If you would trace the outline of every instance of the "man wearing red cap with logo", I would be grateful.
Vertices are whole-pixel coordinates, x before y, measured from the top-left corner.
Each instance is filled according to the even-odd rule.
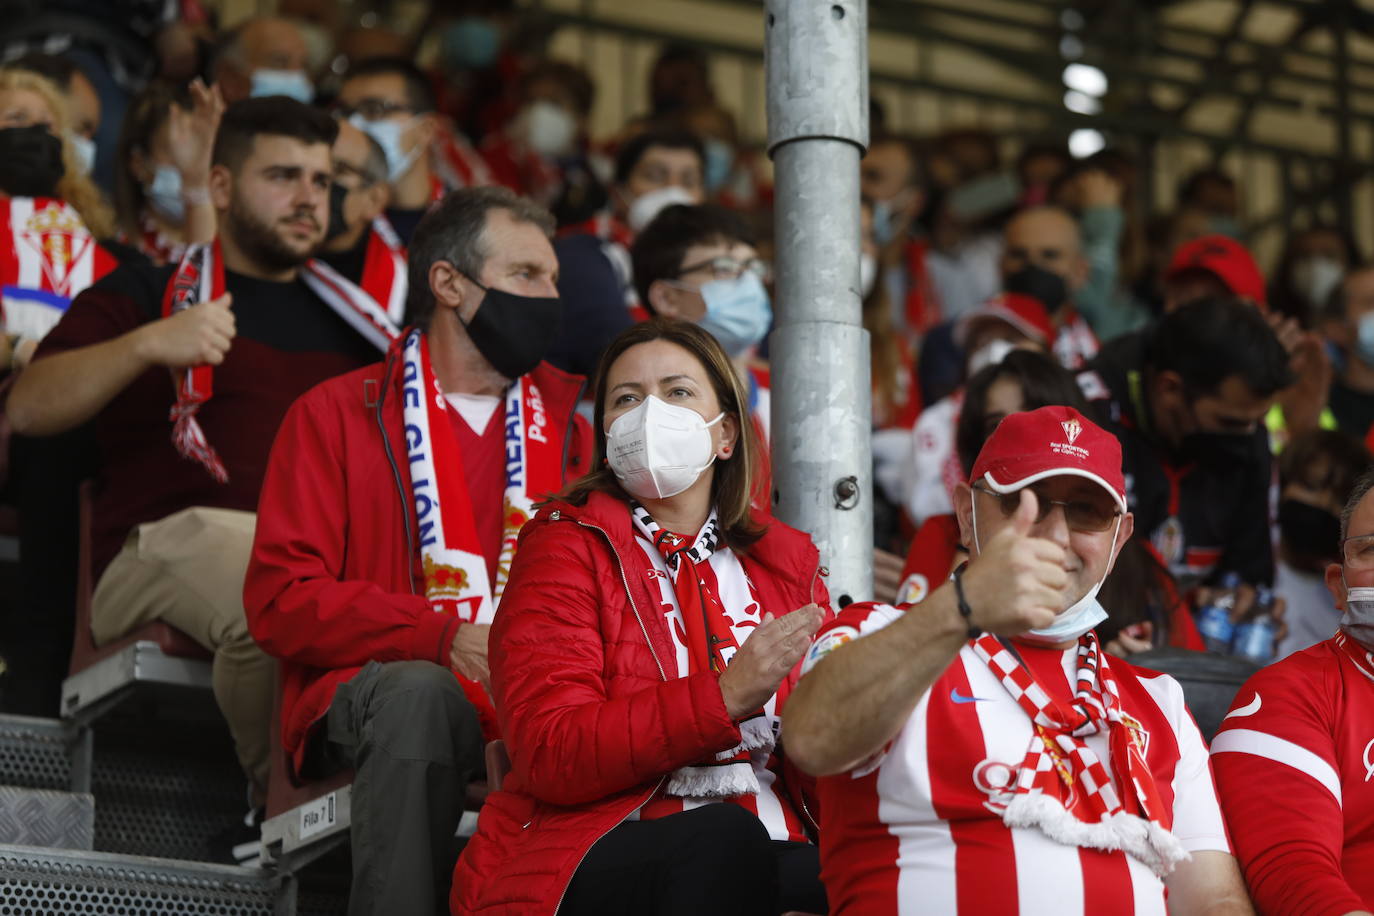
[[[1246,301],[1266,312],[1267,304],[1264,278],[1248,249],[1236,240],[1224,235],[1207,235],[1182,244],[1175,251],[1165,275],[1165,312],[1172,311],[1183,304],[1205,298],[1233,296]]]
[[[1069,407],[1046,407],[1005,418],[978,455],[970,484],[959,487],[956,508],[971,560],[918,607],[853,604],[818,632],[784,719],[790,755],[801,768],[820,777],[822,872],[833,914],[1160,913],[1169,913],[1247,914],[1252,912],[1226,837],[1203,742],[1175,681],[1104,654],[1092,628],[1107,616],[1095,596],[1134,524],[1127,506],[1118,440]]]

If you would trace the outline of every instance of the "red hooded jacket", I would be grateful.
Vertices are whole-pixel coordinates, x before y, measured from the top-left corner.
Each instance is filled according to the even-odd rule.
[[[288,412],[275,439],[260,498],[254,546],[245,581],[244,605],[251,634],[266,653],[282,660],[282,743],[299,769],[310,727],[327,712],[337,686],[353,677],[367,661],[429,660],[447,667],[457,619],[434,611],[426,598],[418,548],[408,553],[408,543],[417,544],[402,414],[400,341],[393,346],[387,360],[324,382],[300,397]],[[564,479],[580,476],[591,462],[591,429],[575,412],[583,380],[542,363],[530,375],[546,403],[554,434],[564,436]],[[390,444],[390,456],[379,431],[384,425]]]
[[[487,796],[478,827],[455,868],[451,905],[452,913],[527,916],[554,913],[574,873],[591,846],[649,799],[672,770],[739,743],[740,731],[727,712],[714,673],[669,677],[677,653],[641,571],[644,563],[627,504],[608,493],[593,493],[581,508],[560,502],[546,506],[524,527],[506,591],[491,633],[490,664],[497,709],[512,765],[500,791]],[[738,555],[766,610],[780,616],[813,601],[829,608],[817,550],[806,535],[771,519],[764,536]],[[807,797],[813,785],[780,756],[785,769],[776,786],[805,814],[817,811]],[[779,712],[798,676],[800,661],[778,690]]]

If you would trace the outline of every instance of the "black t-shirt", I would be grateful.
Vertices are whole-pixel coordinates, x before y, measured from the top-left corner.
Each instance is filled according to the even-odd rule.
[[[171,370],[156,366],[142,373],[104,407],[93,422],[101,460],[94,500],[93,571],[98,577],[134,525],[159,519],[192,505],[255,511],[270,448],[285,411],[298,396],[320,382],[378,360],[381,355],[300,280],[284,283],[265,281],[226,271],[226,290],[232,293],[237,332],[223,363],[213,368],[212,397],[196,414],[208,442],[217,451],[229,475],[228,484],[217,483],[200,463],[182,457],[172,444],[169,413],[176,400]],[[130,264],[122,266],[78,296],[35,354],[37,358],[110,340],[160,318],[162,298],[173,268]]]
[[[1330,387],[1328,405],[1337,421],[1340,430],[1363,442],[1374,423],[1374,392],[1362,392],[1348,387],[1337,377]]]

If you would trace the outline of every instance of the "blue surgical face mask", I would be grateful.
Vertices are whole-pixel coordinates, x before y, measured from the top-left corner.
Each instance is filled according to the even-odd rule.
[[[394,182],[407,173],[422,151],[418,144],[408,151],[403,148],[403,133],[410,125],[410,121],[390,120],[369,120],[356,113],[349,118],[350,123],[366,134],[382,148],[388,167],[388,180]]]
[[[250,97],[283,96],[294,99],[305,104],[311,103],[314,96],[314,87],[309,78],[302,71],[261,68],[254,70],[251,77]]]
[[[68,139],[72,146],[79,167],[82,174],[90,175],[96,158],[96,145],[94,141],[78,134],[68,132]]]
[[[725,141],[714,138],[709,138],[704,141],[704,182],[707,190],[713,192],[719,190],[729,181],[735,157],[733,148]]]
[[[1355,348],[1355,355],[1368,366],[1374,367],[1374,312],[1369,312],[1360,317]]]
[[[497,26],[485,18],[474,16],[464,16],[454,21],[444,29],[440,39],[440,54],[445,67],[450,70],[481,69],[491,66],[496,60],[500,50],[501,35]]]
[[[156,167],[152,182],[145,187],[145,196],[149,207],[160,217],[167,222],[178,226],[184,224],[186,212],[182,191],[182,181],[180,173],[176,167],[171,165],[160,165]]]
[[[873,233],[875,241],[879,246],[886,246],[895,237],[895,227],[892,203],[887,200],[875,200],[872,205],[872,217]]]
[[[1096,598],[1111,568],[1110,564],[1101,578],[1084,596],[1059,613],[1049,627],[1027,631],[1016,638],[1035,645],[1051,646],[1077,639],[1106,619],[1108,615]],[[971,513],[975,548],[980,550],[977,529],[976,501]],[[1118,514],[1111,544],[1115,545],[1122,518]]]
[[[770,326],[772,318],[769,296],[758,275],[746,270],[739,278],[712,281],[701,286],[700,291],[707,308],[706,315],[698,322],[701,327],[711,333],[731,357],[737,357],[760,342]]]

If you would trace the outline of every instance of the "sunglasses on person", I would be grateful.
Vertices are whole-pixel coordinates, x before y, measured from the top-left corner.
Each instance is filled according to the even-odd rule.
[[[1082,498],[1066,500],[1058,500],[1050,497],[1040,488],[1031,485],[1031,490],[1037,498],[1038,512],[1035,523],[1043,521],[1056,506],[1062,508],[1066,523],[1070,529],[1082,532],[1102,532],[1112,527],[1121,512],[1120,508],[1106,496],[1101,499]],[[999,493],[979,483],[975,483],[972,488],[997,498],[1003,517],[1010,518],[1016,513],[1021,501],[1021,489],[1006,493]]]

